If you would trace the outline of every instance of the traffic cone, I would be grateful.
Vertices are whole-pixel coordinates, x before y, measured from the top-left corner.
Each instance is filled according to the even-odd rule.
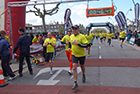
[[[43,66],[44,65],[43,62],[42,56],[40,56],[40,62],[39,66]]]
[[[2,70],[0,68],[0,87],[3,87],[7,85],[9,84],[6,82],[5,82]]]

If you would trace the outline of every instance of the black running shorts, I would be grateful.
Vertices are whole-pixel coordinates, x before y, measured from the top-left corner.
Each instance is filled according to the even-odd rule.
[[[72,57],[72,63],[77,63],[77,65],[79,60],[80,64],[80,65],[84,65],[85,61],[85,56],[81,57],[75,57],[73,54]]]
[[[49,62],[50,59],[51,61],[53,57],[53,53],[46,53],[45,60],[45,62]]]

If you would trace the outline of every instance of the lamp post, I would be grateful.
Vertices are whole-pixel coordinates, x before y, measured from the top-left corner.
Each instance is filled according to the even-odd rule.
[[[133,27],[133,31],[134,29],[134,24],[135,22],[127,18],[127,20],[128,20],[132,23]]]
[[[131,8],[127,11],[126,16],[127,18],[127,14],[130,12],[128,11],[132,11],[132,8]]]
[[[134,0],[132,0],[133,4],[135,5],[135,4]]]
[[[114,26],[114,22],[112,18],[110,17],[107,18],[110,19],[111,19]]]

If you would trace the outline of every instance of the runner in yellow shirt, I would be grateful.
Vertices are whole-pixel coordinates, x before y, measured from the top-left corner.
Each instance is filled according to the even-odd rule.
[[[71,62],[72,56],[72,52],[71,48],[68,52],[69,43],[72,30],[69,28],[67,31],[68,34],[63,37],[61,41],[62,44],[66,44],[65,51],[68,59],[70,63],[70,70],[68,72],[71,76],[72,74],[72,60]]]
[[[101,44],[103,40],[103,33],[101,33],[103,32],[99,33],[100,39]]]
[[[120,47],[123,48],[123,43],[125,39],[126,32],[121,30],[120,31],[120,38],[121,42]]]
[[[107,37],[109,45],[110,47],[112,35],[110,31],[109,32],[108,34],[107,32]]]
[[[103,35],[104,43],[106,40],[107,33],[105,33],[104,31]]]
[[[46,41],[44,42],[43,46],[47,48],[46,53],[45,59],[45,63],[48,63],[49,61],[50,65],[50,74],[53,74],[52,67],[53,67],[52,62],[53,54],[55,50],[54,49],[56,45],[56,39],[54,38],[52,38],[52,33],[50,32],[48,32],[48,38],[44,40]]]
[[[35,44],[39,43],[39,35],[37,33],[36,37],[33,38],[32,43]]]
[[[73,27],[72,25],[73,33],[70,37],[70,42],[72,43],[69,43],[69,47],[68,49],[69,51],[71,47],[72,49],[72,56],[73,70],[74,84],[72,88],[73,90],[77,88],[78,88],[77,79],[77,71],[78,61],[79,61],[83,76],[82,77],[82,82],[84,83],[86,81],[85,72],[85,65],[84,67],[86,52],[85,54],[85,50],[84,48],[88,47],[88,43],[87,45],[88,42],[84,35],[80,34],[79,33],[80,30],[78,25],[74,25]]]
[[[90,55],[90,48],[92,44],[91,41],[93,38],[93,37],[90,33],[90,36],[88,31],[87,34],[85,36],[88,42],[88,47],[86,48],[88,51],[88,58]]]

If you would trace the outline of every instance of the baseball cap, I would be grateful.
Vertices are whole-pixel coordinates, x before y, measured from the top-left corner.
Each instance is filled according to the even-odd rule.
[[[72,30],[74,28],[78,28],[79,30],[79,26],[78,25],[74,25],[73,27],[72,25]]]

